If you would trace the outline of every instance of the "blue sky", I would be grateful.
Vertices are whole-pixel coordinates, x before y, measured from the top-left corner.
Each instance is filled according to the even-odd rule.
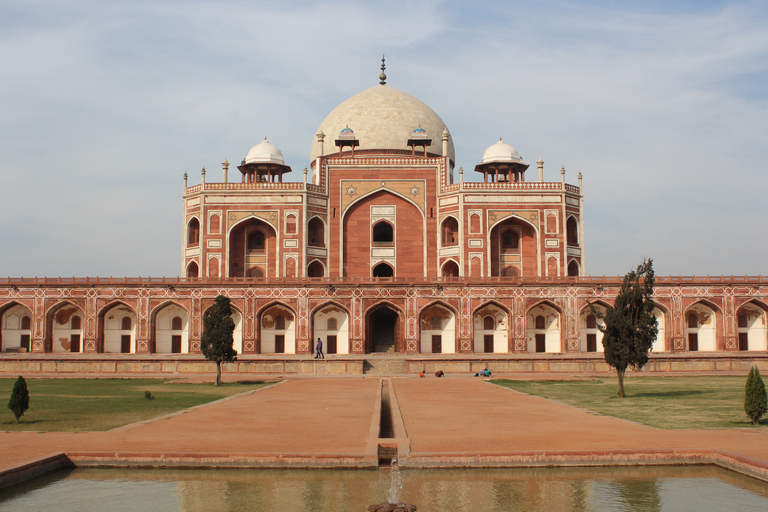
[[[239,162],[251,147],[265,137],[281,149],[297,180],[308,161],[313,134],[327,113],[343,100],[377,83],[381,54],[387,54],[387,83],[428,103],[447,123],[456,145],[457,164],[471,171],[486,148],[501,137],[532,164],[541,156],[545,162],[545,180],[557,182],[562,165],[571,184],[580,170],[584,177],[587,273],[621,275],[646,256],[653,257],[658,275],[766,274],[768,202],[766,196],[768,153],[768,9],[763,2],[648,2],[492,1],[348,2],[145,1],[117,2],[75,0],[71,2],[29,1],[0,5],[0,276],[174,276],[180,273],[182,175],[188,172],[193,185],[205,165],[210,180],[220,180],[221,161]]]

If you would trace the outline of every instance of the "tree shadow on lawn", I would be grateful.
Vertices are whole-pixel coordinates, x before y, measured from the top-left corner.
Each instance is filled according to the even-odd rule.
[[[702,395],[708,393],[707,391],[697,390],[678,390],[676,391],[654,392],[631,394],[628,396],[637,397],[677,397],[681,396]]]

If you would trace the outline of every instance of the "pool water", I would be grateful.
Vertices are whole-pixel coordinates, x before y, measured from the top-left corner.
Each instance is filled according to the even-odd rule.
[[[151,511],[268,511],[273,512],[366,511],[369,504],[395,499],[418,505],[419,512],[602,511],[768,511],[768,484],[711,466],[642,468],[557,469],[309,470],[259,470],[243,469],[189,470],[155,469],[149,470],[87,469],[64,470],[0,491],[0,510],[17,512],[51,510],[59,512]]]

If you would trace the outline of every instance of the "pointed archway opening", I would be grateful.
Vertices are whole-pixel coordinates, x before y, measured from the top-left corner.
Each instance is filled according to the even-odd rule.
[[[373,311],[368,314],[366,334],[366,353],[394,353],[398,352],[399,322],[399,316],[396,311],[387,306],[383,306]]]

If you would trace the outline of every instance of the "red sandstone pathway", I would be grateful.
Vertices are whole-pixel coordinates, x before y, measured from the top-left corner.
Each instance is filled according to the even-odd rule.
[[[380,380],[375,378],[317,378],[288,381],[236,398],[200,407],[171,417],[107,432],[75,433],[0,433],[0,470],[55,453],[100,452],[131,454],[171,453],[240,455],[247,457],[366,456],[371,454],[371,427],[375,426],[374,409]],[[459,456],[469,460],[489,455],[528,452],[571,452],[617,450],[714,449],[734,452],[768,464],[768,429],[682,430],[662,430],[592,413],[573,407],[520,393],[469,377],[439,379],[393,378],[395,392],[410,443],[411,457]]]
[[[394,379],[393,383],[408,436],[411,441],[411,455],[456,454],[474,457],[515,452],[550,452],[628,450],[722,450],[732,452],[768,463],[768,429],[700,429],[664,430],[594,413],[564,404],[521,393],[477,379]]]

